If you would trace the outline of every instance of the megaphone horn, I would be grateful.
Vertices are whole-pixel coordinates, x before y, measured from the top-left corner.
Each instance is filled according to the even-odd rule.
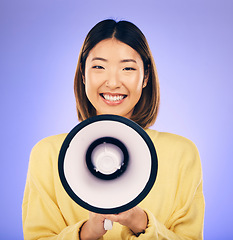
[[[158,167],[158,163],[156,151],[153,143],[148,135],[139,125],[128,119],[120,116],[112,115],[100,115],[88,119],[75,126],[69,133],[65,139],[61,147],[58,160],[58,169],[61,182],[65,190],[68,194],[77,204],[90,211],[102,214],[115,214],[129,210],[139,204],[147,195],[153,186],[156,179]],[[106,228],[110,228],[109,223],[105,223]]]

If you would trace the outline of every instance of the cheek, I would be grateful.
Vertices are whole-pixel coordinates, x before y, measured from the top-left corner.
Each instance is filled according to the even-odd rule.
[[[90,101],[90,98],[92,98],[96,95],[95,93],[97,92],[97,88],[91,83],[92,82],[88,80],[87,82],[86,80],[85,87],[85,91],[88,98]]]
[[[135,77],[130,85],[132,89],[136,94],[140,94],[142,92],[143,84],[143,75],[141,74],[139,74],[136,76]]]
[[[97,86],[96,85],[97,81],[95,81],[96,79],[93,75],[92,73],[86,72],[85,77],[85,88],[86,92],[91,92],[95,90]]]
[[[95,86],[100,86],[102,83],[103,85],[104,75],[103,73],[97,73],[94,71],[87,71],[85,74],[85,79],[86,83],[90,86],[97,87]]]

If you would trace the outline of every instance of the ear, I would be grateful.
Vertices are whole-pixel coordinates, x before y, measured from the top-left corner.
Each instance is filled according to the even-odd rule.
[[[82,77],[83,83],[85,86],[85,77],[82,73]]]
[[[144,75],[143,84],[142,88],[143,87],[144,89],[147,85],[149,77],[149,71],[146,71]]]

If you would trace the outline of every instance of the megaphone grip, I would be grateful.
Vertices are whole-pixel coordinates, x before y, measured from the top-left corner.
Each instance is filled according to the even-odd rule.
[[[113,222],[111,220],[107,219],[105,219],[104,224],[104,229],[107,230],[111,230],[113,225]]]

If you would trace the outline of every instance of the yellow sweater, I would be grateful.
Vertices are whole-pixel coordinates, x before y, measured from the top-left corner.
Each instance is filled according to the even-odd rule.
[[[147,196],[139,205],[147,213],[149,220],[145,233],[137,237],[127,228],[115,223],[113,225],[113,229],[108,231],[101,239],[117,240],[122,239],[129,240],[138,239],[145,240],[143,239],[164,240],[169,239],[173,240],[180,239],[203,239],[204,200],[202,186],[202,173],[200,160],[197,148],[192,142],[185,138],[173,134],[163,133],[148,129],[146,131],[154,143],[158,156],[158,173],[155,185]],[[25,240],[39,239],[54,240],[78,240],[80,227],[88,218],[88,211],[84,209],[74,202],[67,194],[63,188],[58,173],[58,156],[60,148],[67,134],[62,134],[43,139],[32,149],[30,160],[22,208],[23,228]]]

